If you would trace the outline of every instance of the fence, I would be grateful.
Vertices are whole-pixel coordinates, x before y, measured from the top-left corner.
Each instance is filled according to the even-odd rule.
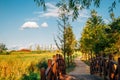
[[[56,55],[55,56],[54,54],[53,59],[48,59],[48,68],[46,69],[42,68],[41,70],[40,68],[40,74],[41,72],[40,77],[41,75],[41,80],[62,80],[61,78],[65,78],[63,77],[66,73],[66,71],[65,62],[62,56],[63,55],[58,54]],[[63,79],[64,80],[66,79]]]
[[[104,80],[120,80],[120,58],[118,58],[118,62],[116,62],[113,60],[113,56],[111,55],[109,55],[109,58],[101,57],[103,56],[98,57],[98,56],[91,59],[90,64],[90,73],[93,74],[98,75],[104,78]]]

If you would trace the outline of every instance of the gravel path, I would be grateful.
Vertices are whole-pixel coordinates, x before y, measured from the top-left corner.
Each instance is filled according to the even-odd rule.
[[[93,75],[90,75],[90,71],[89,66],[85,64],[85,63],[80,60],[80,57],[79,57],[75,59],[76,67],[72,72],[71,72],[67,74],[73,76],[73,80],[103,80],[98,77]]]

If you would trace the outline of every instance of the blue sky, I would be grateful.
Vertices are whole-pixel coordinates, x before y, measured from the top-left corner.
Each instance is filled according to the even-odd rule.
[[[57,23],[56,21],[58,17],[58,12],[57,14],[58,9],[59,8],[55,7],[55,1],[57,0],[48,0],[51,2],[46,2],[47,10],[45,13],[41,7],[37,7],[35,2],[33,1],[35,0],[0,0],[0,43],[5,43],[9,50],[10,49],[16,49],[27,48],[31,45],[39,44],[40,45],[45,45],[47,46],[52,44],[53,46],[55,45],[53,37],[53,35],[57,35],[58,30]],[[99,15],[101,15],[106,23],[110,20],[108,11],[108,7],[110,4],[112,0],[102,0],[101,5],[101,7],[96,9],[97,8],[91,7],[89,9],[85,9],[81,11],[80,12],[79,19],[71,23],[75,35],[77,40],[80,38],[80,35],[84,26],[86,21],[90,14],[90,9],[91,9],[95,9],[97,10]],[[120,16],[119,11],[120,13],[120,6],[118,6],[119,5],[118,3],[117,8],[114,10],[116,18],[117,17]]]

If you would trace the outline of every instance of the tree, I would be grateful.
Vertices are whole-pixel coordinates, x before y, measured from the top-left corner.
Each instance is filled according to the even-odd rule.
[[[65,46],[66,42],[65,33],[65,30],[69,22],[69,14],[68,7],[66,5],[66,1],[64,0],[59,4],[57,5],[59,8],[59,20],[57,20],[58,24],[59,32],[59,36],[56,37],[59,39],[59,43],[55,40],[57,39],[54,39],[57,46],[60,51],[61,49],[64,56],[65,61],[66,59],[65,60],[66,56],[66,52],[67,52],[65,48],[66,44]]]
[[[86,25],[87,25],[92,28],[96,27],[98,25],[103,25],[104,23],[101,16],[98,16],[97,12],[95,10],[91,10],[91,17],[89,18],[88,19],[86,23]]]
[[[68,6],[66,6],[67,2],[66,4],[66,0],[64,0],[59,4],[56,5],[59,7],[59,20],[56,22],[58,22],[58,26],[59,32],[57,33],[59,33],[57,37],[59,41],[59,42],[55,39],[54,39],[57,46],[62,52],[64,56],[65,61],[66,59],[66,54],[68,58],[68,67],[70,62],[70,57],[71,57],[74,51],[75,47],[75,41],[76,43],[75,37],[72,30],[72,27],[71,27],[69,22],[71,18],[70,17],[70,13],[68,9]]]
[[[120,43],[120,17],[116,18],[114,18],[110,24],[109,23],[110,29],[106,29],[106,31],[109,37],[111,42],[112,42],[112,46],[114,47],[111,47],[109,51],[111,50],[112,53],[116,52],[120,52],[120,45],[119,47]]]
[[[65,61],[66,59],[66,54],[68,58],[67,57],[68,61],[68,67],[70,65],[70,61],[72,61],[72,58],[71,57],[74,52],[76,43],[76,40],[74,34],[72,30],[72,26],[71,28],[70,24],[66,26],[65,29],[61,30],[59,27],[59,31],[65,31],[60,33],[59,34],[57,37],[59,39],[59,43],[56,39],[54,39],[56,44],[59,49],[60,50],[61,50],[64,56]]]
[[[116,51],[115,52],[119,53],[120,51],[120,17],[116,18],[118,19],[114,19],[114,21],[110,24],[111,30],[112,30],[115,41],[115,45]]]
[[[81,47],[81,51],[84,51],[82,52],[86,51],[86,53],[90,53],[91,52],[95,54],[100,54],[101,52],[107,54],[115,53],[117,50],[117,52],[120,51],[120,45],[119,47],[120,41],[119,42],[120,38],[120,18],[115,19],[117,18],[112,19],[112,22],[111,23],[107,25],[103,22],[102,17],[98,16],[96,11],[92,10],[94,11],[91,11],[91,17],[89,18],[88,19],[86,23],[85,27],[82,33],[82,36],[80,40]]]
[[[32,47],[34,46],[30,45],[29,48],[32,52]]]
[[[2,52],[7,50],[6,45],[4,43],[0,43],[0,53],[2,53]]]
[[[85,27],[83,31],[82,36],[80,40],[81,48],[82,46],[82,51],[87,51],[87,53],[91,53],[92,55],[92,52],[96,54],[98,54],[103,51],[105,51],[103,50],[107,47],[109,47],[109,40],[106,33],[105,29],[110,28],[106,25],[105,25],[103,21],[101,16],[98,16],[96,11],[94,10],[92,10],[91,13],[91,17],[89,18],[88,19],[86,23]]]
[[[66,40],[65,47],[66,53],[68,57],[68,66],[70,66],[70,61],[72,62],[72,55],[74,53],[76,42],[76,40],[72,30],[72,28],[69,24],[65,29],[65,34],[64,35]],[[70,59],[71,59],[71,60],[70,60]]]
[[[36,45],[36,51],[40,51],[41,50],[39,45],[40,44]]]
[[[68,3],[64,5],[68,6],[68,10],[71,11],[73,11],[72,16],[73,14],[73,20],[77,19],[79,14],[79,10],[81,10],[85,8],[89,8],[92,4],[97,8],[101,7],[100,6],[100,2],[103,0],[66,0],[66,2]],[[120,3],[120,0],[114,0],[110,3],[112,4],[108,7],[108,10],[111,14],[113,12],[114,8],[116,8],[117,3],[116,5],[117,2]],[[38,6],[42,6],[45,11],[46,9],[45,0],[34,0],[34,3],[35,1]],[[56,4],[62,4],[60,3],[65,1],[65,0],[58,0],[60,1]]]

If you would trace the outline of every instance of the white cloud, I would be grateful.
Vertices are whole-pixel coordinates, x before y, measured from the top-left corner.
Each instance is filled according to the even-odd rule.
[[[103,19],[103,20],[107,25],[110,21],[110,19]]]
[[[90,11],[89,13],[87,9],[82,9],[84,10],[79,11],[79,17],[86,18],[90,17]]]
[[[10,45],[8,48],[9,50],[18,50],[21,49],[21,48],[23,45],[21,44]],[[25,45],[24,46],[25,46]]]
[[[90,12],[86,9],[82,9],[84,10],[79,11],[79,15],[77,19],[77,21],[82,23],[86,22],[86,21],[90,16]]]
[[[54,5],[50,3],[46,3],[46,6],[49,8],[53,9],[57,9],[58,8]]]
[[[21,27],[21,30],[29,28],[39,28],[39,26],[36,22],[28,21],[29,22],[25,22]]]
[[[47,8],[47,12],[43,13],[41,13],[39,17],[58,17],[59,13],[58,15],[58,10],[59,10],[56,6],[50,3],[46,3]],[[39,13],[40,13],[40,12],[39,11]]]
[[[48,24],[45,22],[41,24],[41,27],[48,27]]]
[[[60,12],[59,8],[54,5],[50,3],[46,3],[47,10],[43,12],[44,11],[39,12],[41,11],[36,11],[32,13],[36,15],[37,16],[32,18],[28,18],[24,21],[28,21],[26,22],[21,26],[21,30],[28,28],[38,28],[39,27],[37,23],[35,22],[38,21],[39,21],[41,17],[45,17],[48,18],[52,17],[57,18],[59,17],[59,13],[63,13],[61,12]],[[90,12],[86,9],[82,9],[84,10],[80,10],[79,13],[77,21],[81,22],[85,22],[84,19],[87,19],[90,15],[89,16]],[[70,19],[72,19],[73,13],[73,11],[70,11],[69,15],[71,16]]]
[[[7,48],[10,50],[16,50],[20,47],[17,45],[13,45]]]
[[[26,49],[30,49],[30,47],[31,45],[33,49],[34,48],[33,44],[34,46],[34,43],[26,43],[24,44],[17,44],[9,46],[9,48],[7,49],[12,50],[17,50]]]
[[[36,11],[32,13],[35,14],[40,14],[45,13],[43,11],[41,12]]]
[[[59,11],[59,8],[54,5],[50,3],[46,3],[47,9],[47,11],[43,13],[37,12],[35,13],[39,13],[39,17],[58,17],[60,15],[58,14],[62,12]],[[87,9],[84,9],[79,11],[79,16],[77,17],[82,18],[88,18],[89,17],[89,13]],[[72,18],[72,15],[73,11],[71,11],[69,15],[71,15]]]
[[[39,21],[39,18],[38,17],[34,17],[32,18],[28,18],[24,20],[26,21],[30,21],[34,22],[35,21]]]

